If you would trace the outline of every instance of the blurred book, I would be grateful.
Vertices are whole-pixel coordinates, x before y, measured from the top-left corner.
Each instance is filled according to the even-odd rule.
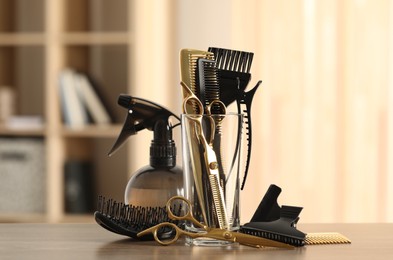
[[[16,130],[36,130],[43,129],[44,127],[44,123],[43,118],[44,117],[36,115],[38,116],[11,116],[6,120],[5,125],[9,128]]]
[[[64,69],[59,76],[59,82],[61,102],[64,119],[66,125],[72,128],[80,128],[88,124],[88,118],[87,113],[85,109],[80,101],[78,94],[76,81],[75,74],[72,70],[68,69]]]
[[[111,123],[111,119],[109,114],[100,99],[97,93],[93,87],[87,76],[81,73],[75,73],[74,76],[76,79],[77,89],[81,101],[94,122],[100,125],[106,125]]]
[[[112,121],[110,114],[104,105],[98,93],[89,79],[85,74],[68,69],[64,69],[60,74],[60,91],[63,115],[65,124],[72,128],[77,128],[82,127],[90,123],[101,125],[109,125]]]

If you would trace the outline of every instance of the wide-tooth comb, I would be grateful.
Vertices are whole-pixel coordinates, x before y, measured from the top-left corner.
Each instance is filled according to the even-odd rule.
[[[141,240],[154,240],[154,236],[150,235],[142,237],[137,237],[138,232],[150,227],[163,222],[171,222],[177,224],[179,223],[170,219],[167,214],[166,207],[146,207],[127,205],[117,202],[112,199],[106,199],[99,195],[98,201],[97,210],[94,214],[95,220],[99,225],[108,230],[117,234],[126,236]],[[171,234],[170,230],[160,230],[162,236],[169,237]],[[180,212],[181,208],[174,208],[174,211]]]
[[[253,57],[253,53],[249,52],[240,51],[213,47],[209,47],[207,51],[212,52],[217,63],[218,72],[220,83],[220,100],[227,106],[237,99],[236,98],[238,91],[238,86],[243,90],[245,90],[251,78],[251,74],[249,73],[251,68]],[[237,83],[238,79],[240,80],[240,84]]]
[[[251,107],[253,98],[262,81],[258,81],[258,82],[254,88],[247,92],[241,89],[239,89],[239,93],[237,97],[237,105],[238,113],[243,113],[244,115],[244,121],[246,125],[246,129],[245,133],[247,138],[247,150],[245,166],[244,174],[243,179],[241,186],[241,190],[243,190],[246,180],[248,173],[251,158],[252,144],[252,130],[251,111]]]
[[[235,50],[221,48],[211,47],[207,50],[213,53],[215,57],[217,63],[217,67],[224,70],[234,71],[238,72],[249,73],[250,71],[254,53]]]
[[[321,233],[307,233],[305,240],[305,244],[308,245],[314,245],[333,244],[349,244],[352,242],[348,238],[339,233],[335,232],[325,232]]]
[[[190,49],[182,49],[180,52],[180,67],[181,81],[185,83],[191,90],[194,94],[198,96],[197,91],[197,79],[196,77],[197,63],[200,58],[212,60],[215,58],[213,53],[200,50]],[[194,106],[195,112],[199,112],[196,105]]]

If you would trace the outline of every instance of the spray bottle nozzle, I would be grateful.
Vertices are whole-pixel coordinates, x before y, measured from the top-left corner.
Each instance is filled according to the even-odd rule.
[[[127,109],[128,109],[131,103],[132,99],[132,97],[128,95],[121,94],[118,99],[118,105],[119,105]]]
[[[116,141],[111,149],[108,154],[109,156],[119,149],[129,136],[137,134],[140,130],[147,129],[153,131],[156,123],[160,120],[164,121],[168,126],[169,118],[173,116],[180,121],[180,118],[170,111],[163,107],[153,102],[144,99],[138,98],[123,94],[121,94],[118,99],[118,104],[128,110],[124,124],[122,129]]]
[[[150,165],[154,167],[174,167],[176,164],[176,148],[175,143],[172,138],[172,129],[170,125],[166,121],[162,120],[158,120],[155,124],[154,129],[154,138],[151,143],[150,150]]]

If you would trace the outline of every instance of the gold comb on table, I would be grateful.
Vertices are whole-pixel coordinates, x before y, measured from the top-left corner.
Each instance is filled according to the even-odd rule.
[[[305,240],[305,245],[314,245],[333,244],[347,244],[351,243],[351,240],[339,233],[335,232],[324,232],[322,233],[307,233]]]

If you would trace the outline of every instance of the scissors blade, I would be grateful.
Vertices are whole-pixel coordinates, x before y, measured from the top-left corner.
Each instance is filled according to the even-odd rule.
[[[295,247],[294,246],[284,243],[256,236],[246,234],[237,232],[233,232],[235,239],[238,243],[255,247],[272,247],[283,248],[292,249]]]
[[[144,230],[138,233],[137,232],[137,237],[141,237],[152,233],[154,234],[154,233],[157,229],[157,227],[158,225],[151,227]]]
[[[206,163],[205,169],[207,168],[209,181],[210,183],[213,200],[216,211],[218,221],[220,229],[225,229],[229,227],[228,214],[227,216],[226,206],[224,198],[224,194],[223,189],[221,185],[220,177],[218,168],[218,164],[216,155],[214,151],[207,142],[204,136],[203,137],[201,126],[198,132],[199,132],[199,136],[202,143],[204,150],[205,148],[204,155]]]

